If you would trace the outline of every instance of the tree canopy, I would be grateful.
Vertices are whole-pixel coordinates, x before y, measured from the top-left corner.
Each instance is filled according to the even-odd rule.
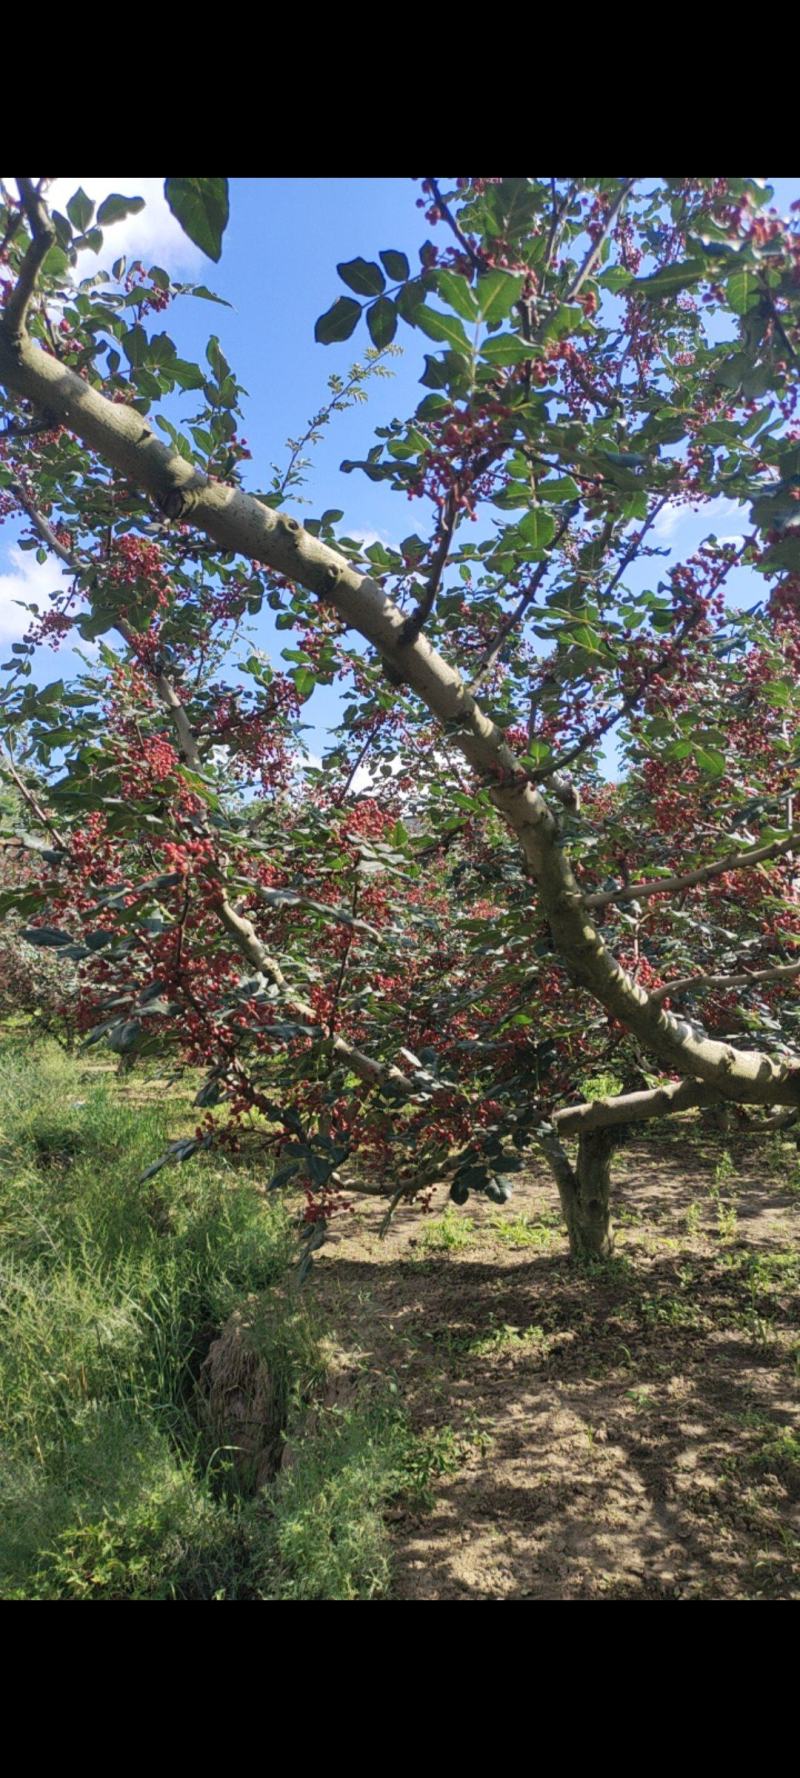
[[[609,1155],[631,1122],[691,1107],[742,1104],[791,1118],[798,1109],[797,667],[800,656],[800,425],[796,422],[800,239],[757,179],[526,179],[424,180],[418,262],[387,246],[337,266],[341,289],[315,327],[322,344],[354,338],[363,361],[333,383],[307,440],[383,370],[398,341],[421,357],[421,401],[342,468],[397,493],[397,542],[363,545],[340,510],[297,516],[304,440],[266,487],[250,491],[242,387],[224,352],[224,315],[199,364],[183,357],[164,320],[180,298],[215,301],[211,291],[109,253],[114,223],[141,200],[112,193],[97,208],[79,189],[61,213],[48,206],[47,181],[21,179],[1,196],[0,503],[59,584],[3,667],[4,773],[18,801],[5,818],[0,906],[27,944],[64,962],[83,1035],[128,1055],[166,1052],[205,1070],[195,1135],[152,1163],[188,1158],[201,1144],[259,1139],[274,1159],[273,1183],[303,1183],[312,1242],[347,1189],[414,1198],[445,1177],[457,1203],[476,1190],[503,1202],[531,1144],[551,1162],[575,1251],[607,1251]],[[226,180],[166,180],[167,201],[194,242],[218,260],[229,210]],[[680,561],[663,548],[663,514],[716,509],[721,498],[741,509],[740,533],[707,538]],[[321,764],[309,766],[302,744],[302,709],[319,684],[338,688],[341,716]],[[40,683],[38,652],[67,642],[89,651],[83,674]],[[245,625],[267,608],[286,644],[278,663],[247,641]],[[618,782],[610,781],[607,745],[616,736]]]

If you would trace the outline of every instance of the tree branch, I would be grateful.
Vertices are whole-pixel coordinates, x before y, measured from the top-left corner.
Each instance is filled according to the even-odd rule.
[[[10,336],[22,336],[25,332],[29,307],[35,291],[41,266],[56,238],[55,231],[43,202],[30,179],[17,179],[17,185],[32,234],[32,238],[22,263],[16,284],[3,310],[2,323]]]
[[[601,231],[597,239],[585,257],[583,262],[564,299],[566,303],[572,302],[579,292],[594,267],[601,252],[604,243],[611,231],[617,216],[625,200],[637,182],[633,178],[625,180],[607,214]]]
[[[715,1087],[688,1080],[652,1089],[588,1102],[556,1112],[552,1120],[559,1137],[579,1136],[598,1129],[670,1115],[694,1107],[725,1103],[725,1097]]]
[[[750,986],[769,981],[788,980],[800,974],[800,960],[756,971],[745,971],[729,974],[708,974],[702,973],[665,982],[662,986],[650,991],[653,1002],[660,1003],[665,999],[700,989],[704,991],[721,988]]]
[[[601,908],[631,899],[643,900],[657,894],[674,893],[703,884],[722,874],[749,868],[789,852],[800,841],[800,829],[795,829],[788,837],[742,853],[732,852],[695,870],[681,874],[631,883],[614,889],[594,892],[583,897],[586,908]]]

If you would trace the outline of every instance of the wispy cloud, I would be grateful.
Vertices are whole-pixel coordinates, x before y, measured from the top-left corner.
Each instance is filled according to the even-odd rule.
[[[49,595],[61,589],[66,583],[67,576],[58,564],[36,562],[35,554],[22,551],[18,546],[12,546],[8,553],[12,571],[0,574],[0,642],[8,642],[21,639],[31,624],[31,614],[20,605],[35,602],[42,611],[49,608]]]
[[[741,520],[747,509],[741,504],[721,495],[716,499],[695,509],[690,505],[670,501],[662,510],[653,527],[653,534],[661,542],[671,539],[678,530],[684,527],[701,528],[704,534],[717,530],[719,526],[733,519]]]

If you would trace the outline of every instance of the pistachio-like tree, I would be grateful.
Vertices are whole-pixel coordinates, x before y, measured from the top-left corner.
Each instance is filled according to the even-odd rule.
[[[395,248],[338,266],[344,289],[316,325],[323,344],[368,328],[367,362],[333,385],[312,433],[385,361],[399,328],[426,345],[420,405],[344,468],[387,483],[423,517],[397,548],[350,539],[337,510],[303,522],[293,511],[300,447],[266,490],[246,492],[239,384],[215,335],[201,366],[184,359],[159,318],[181,296],[213,294],[120,259],[106,269],[106,232],[139,199],[110,194],[98,208],[79,190],[61,213],[48,207],[48,182],[22,179],[1,195],[0,502],[59,575],[57,591],[12,652],[3,693],[4,771],[25,808],[24,830],[5,833],[17,870],[0,906],[79,975],[82,1030],[128,1055],[169,1046],[205,1073],[197,1132],[174,1156],[254,1130],[275,1155],[274,1179],[304,1183],[313,1240],[345,1187],[386,1194],[390,1206],[447,1177],[457,1203],[475,1189],[502,1201],[530,1143],[549,1159],[576,1255],[610,1249],[609,1168],[614,1146],[633,1123],[694,1107],[746,1105],[789,1120],[800,1107],[796,998],[800,925],[794,817],[800,606],[800,428],[796,424],[800,236],[771,209],[769,188],[752,179],[520,179],[424,181],[421,204],[432,231],[415,267]],[[228,210],[226,180],[166,180],[167,200],[191,237],[218,259]],[[340,687],[343,715],[322,768],[302,770],[298,714],[318,683]],[[241,620],[267,606],[292,639],[281,672],[250,648],[227,679]],[[31,669],[39,649],[66,640],[96,643],[97,657],[77,684],[41,683]],[[710,513],[706,542],[677,563],[663,546],[666,524],[683,506]],[[712,534],[720,498],[742,507],[734,539]],[[615,733],[623,765],[619,785],[603,777],[604,745]],[[582,1086],[610,1071],[623,1091],[587,1099]],[[103,270],[79,276],[92,248]]]

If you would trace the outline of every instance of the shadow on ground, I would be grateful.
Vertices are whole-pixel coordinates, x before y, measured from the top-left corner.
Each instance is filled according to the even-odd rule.
[[[394,1597],[419,1599],[734,1598],[800,1597],[800,1441],[796,1402],[800,1361],[800,1195],[749,1146],[719,1171],[720,1149],[686,1142],[659,1151],[649,1142],[626,1151],[617,1193],[618,1249],[612,1262],[580,1272],[569,1264],[548,1180],[532,1172],[503,1214],[479,1199],[460,1213],[440,1202],[430,1217],[399,1212],[385,1241],[376,1236],[381,1213],[368,1205],[339,1222],[317,1263],[315,1286],[343,1346],[370,1375],[396,1390],[418,1429],[449,1437],[450,1462],[435,1484],[432,1510],[416,1517],[397,1509],[392,1525],[395,1560]]]

